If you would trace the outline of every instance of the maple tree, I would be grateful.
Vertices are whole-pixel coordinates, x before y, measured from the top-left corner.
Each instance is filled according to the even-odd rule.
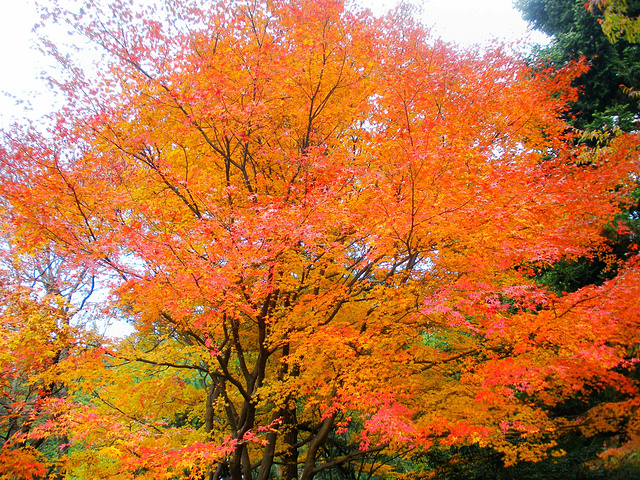
[[[379,454],[403,455],[438,444],[472,443],[495,448],[511,463],[518,458],[536,460],[554,450],[554,432],[568,426],[597,430],[625,422],[630,442],[621,448],[637,448],[637,384],[617,371],[635,363],[638,334],[638,265],[632,257],[614,280],[561,297],[536,285],[529,275],[539,265],[596,252],[601,225],[612,218],[633,188],[638,170],[637,137],[627,134],[597,152],[574,147],[575,134],[560,117],[575,94],[570,81],[586,68],[577,62],[560,71],[535,72],[502,48],[479,52],[461,51],[431,39],[404,6],[381,18],[336,1],[201,3],[185,1],[133,11],[128,2],[93,3],[75,14],[54,7],[47,19],[67,22],[108,55],[94,74],[83,73],[56,45],[48,44],[69,75],[51,79],[68,99],[45,134],[28,127],[6,131],[1,155],[3,230],[13,256],[27,258],[52,250],[70,271],[98,278],[105,300],[95,316],[127,318],[137,329],[130,337],[100,345],[82,340],[49,374],[67,389],[65,396],[48,401],[38,435],[65,439],[63,455],[47,462],[52,474],[74,478],[311,478],[330,470],[354,465],[373,476],[390,473]],[[622,400],[603,405],[581,421],[551,416],[548,409],[571,394],[607,387],[620,392]],[[44,460],[22,445],[4,445],[3,454],[32,453],[23,477],[43,476]],[[3,315],[9,329],[32,339],[27,315]],[[13,352],[12,341],[3,341],[2,352]]]
[[[50,463],[41,450],[46,449],[51,450],[50,435],[42,432],[41,426],[55,415],[49,407],[51,403],[58,401],[66,395],[66,385],[54,372],[74,351],[85,335],[71,322],[71,318],[80,316],[91,289],[84,272],[63,273],[64,261],[46,249],[31,256],[12,256],[10,251],[3,252],[2,282],[0,288],[2,303],[2,352],[0,356],[0,430],[4,446],[0,452],[0,474],[5,478],[15,478],[7,475],[19,470],[24,478],[37,478],[45,475]],[[61,444],[61,454],[66,449],[63,435],[54,443]],[[70,299],[75,296],[80,300],[77,309],[71,306]]]
[[[547,0],[518,2],[525,18],[535,27],[552,36],[550,45],[534,52],[535,57],[559,66],[578,55],[585,55],[590,65],[589,73],[573,82],[581,88],[578,101],[573,104],[573,115],[565,115],[570,123],[586,129],[581,139],[594,146],[605,145],[624,131],[636,131],[638,105],[633,92],[637,83],[638,47],[626,39],[621,39],[613,44],[606,38],[608,13],[603,13],[582,2]],[[610,224],[603,225],[601,234],[606,240],[598,252],[576,259],[562,260],[540,270],[538,280],[561,294],[617,277],[618,269],[633,253],[639,237],[638,194],[637,188],[629,202]],[[567,451],[566,459],[546,462],[550,470],[540,478],[565,478],[568,474],[586,478],[597,478],[602,475],[614,478],[626,478],[637,475],[639,466],[630,449],[611,458],[599,456],[603,449],[624,443],[625,425],[621,423],[619,431],[615,426],[588,436],[582,436],[568,429],[564,439],[559,440]],[[599,404],[615,401],[616,393],[596,389],[587,394],[583,392],[569,396],[554,410],[580,416],[595,410]],[[617,370],[624,375],[637,379],[638,373],[637,365]],[[629,2],[630,13],[636,8],[633,2]]]

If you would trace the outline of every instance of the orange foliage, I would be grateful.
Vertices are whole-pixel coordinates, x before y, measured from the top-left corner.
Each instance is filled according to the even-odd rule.
[[[2,202],[12,249],[26,256],[52,244],[72,269],[89,269],[99,276],[107,301],[103,311],[130,320],[137,329],[131,337],[107,348],[90,349],[61,366],[57,373],[84,404],[60,403],[51,429],[68,436],[71,448],[58,467],[77,478],[173,478],[177,475],[242,478],[310,478],[324,469],[356,460],[374,470],[373,452],[405,452],[435,444],[476,443],[503,451],[508,461],[542,458],[554,445],[554,432],[570,420],[549,417],[545,408],[581,391],[610,385],[636,400],[636,382],[614,372],[638,360],[628,349],[638,343],[638,265],[632,260],[615,280],[559,298],[536,286],[524,272],[526,265],[578,257],[598,249],[599,232],[635,184],[638,162],[634,135],[596,153],[575,149],[574,134],[560,118],[574,93],[569,83],[585,66],[577,63],[560,72],[534,72],[500,47],[477,54],[433,41],[402,7],[381,19],[333,0],[215,3],[204,6],[184,0],[165,12],[151,8],[136,16],[122,0],[73,18],[52,10],[50,19],[71,19],[73,26],[110,55],[93,80],[69,66],[72,78],[58,81],[68,101],[45,136],[27,128],[7,132],[2,155]],[[330,457],[327,440],[338,434],[360,449]]]

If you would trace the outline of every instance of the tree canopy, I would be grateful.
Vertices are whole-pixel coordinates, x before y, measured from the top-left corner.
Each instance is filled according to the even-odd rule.
[[[620,372],[638,361],[640,277],[637,258],[631,255],[614,279],[561,296],[535,283],[535,269],[561,259],[590,255],[604,244],[599,230],[629,201],[638,173],[637,136],[624,134],[597,152],[580,145],[563,117],[577,93],[571,82],[586,69],[578,60],[559,70],[533,68],[501,47],[481,52],[462,51],[432,39],[404,6],[380,18],[336,0],[203,2],[185,0],[142,8],[116,0],[69,13],[53,7],[46,16],[49,22],[65,22],[106,53],[98,69],[85,73],[54,44],[46,43],[63,68],[50,78],[67,99],[44,133],[34,126],[17,126],[4,132],[0,153],[0,193],[4,234],[0,403],[4,444],[0,456],[0,472],[10,478],[109,478],[308,479],[351,470],[383,478],[404,460],[435,445],[478,445],[498,451],[508,463],[563,454],[555,439],[564,428],[580,429],[586,434],[616,428],[626,434],[607,454],[614,455],[638,448],[638,382]],[[551,413],[567,396],[605,390],[619,394],[581,418]],[[100,321],[115,317],[129,320],[136,332],[123,340],[107,340],[82,327],[80,319]]]

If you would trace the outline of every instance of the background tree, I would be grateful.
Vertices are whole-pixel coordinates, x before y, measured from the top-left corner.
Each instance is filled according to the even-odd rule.
[[[577,101],[573,103],[568,122],[579,129],[586,131],[611,131],[618,128],[624,131],[637,130],[638,101],[628,95],[626,89],[634,89],[640,87],[640,48],[635,44],[623,39],[612,44],[602,30],[601,23],[602,15],[598,9],[586,10],[584,1],[576,0],[521,0],[515,3],[522,12],[524,19],[530,22],[533,27],[549,35],[552,39],[551,44],[536,53],[537,58],[553,66],[560,67],[584,55],[591,69],[574,82],[582,91]],[[636,2],[629,2],[629,8],[634,11],[640,7]]]
[[[616,43],[621,38],[631,43],[638,43],[639,39],[640,27],[638,19],[638,7],[634,2],[628,3],[627,1],[613,0],[591,0],[586,4],[591,11],[597,10],[601,10],[604,16],[602,23],[603,30],[612,43]]]

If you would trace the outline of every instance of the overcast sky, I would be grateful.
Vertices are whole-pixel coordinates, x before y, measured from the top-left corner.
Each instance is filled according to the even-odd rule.
[[[43,65],[39,54],[31,48],[33,41],[31,29],[37,19],[33,0],[0,0],[0,91],[5,92],[15,97],[30,100],[36,109],[28,116],[37,117],[46,111],[53,101],[46,93],[42,93],[44,87],[36,80]],[[528,35],[527,25],[521,18],[519,12],[512,7],[512,0],[424,0],[422,7],[424,23],[432,27],[433,34],[446,40],[467,46],[477,43],[483,43],[496,38],[509,41],[523,39]],[[7,125],[12,117],[20,116],[26,109],[25,105],[15,105],[15,99],[0,94],[0,125]],[[360,0],[363,5],[372,6],[376,14],[397,3],[393,0]],[[540,34],[529,37],[533,41],[544,41]]]

